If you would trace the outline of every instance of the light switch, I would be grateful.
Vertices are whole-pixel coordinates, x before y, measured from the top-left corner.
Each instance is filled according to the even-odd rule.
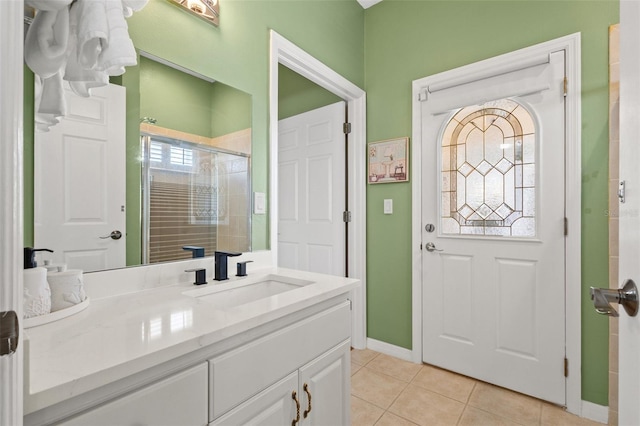
[[[265,193],[259,192],[254,192],[254,214],[265,214],[266,212],[266,198]]]
[[[384,214],[392,214],[393,212],[393,200],[391,199],[384,199]]]

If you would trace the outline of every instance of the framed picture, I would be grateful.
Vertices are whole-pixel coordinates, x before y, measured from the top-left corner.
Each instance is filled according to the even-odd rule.
[[[409,182],[409,137],[400,138],[368,143],[368,183],[372,184],[379,183]]]

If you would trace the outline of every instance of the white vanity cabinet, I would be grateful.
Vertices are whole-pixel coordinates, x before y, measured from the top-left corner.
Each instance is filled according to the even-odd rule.
[[[206,363],[202,363],[196,366],[147,386],[58,424],[66,426],[73,426],[152,425],[163,425],[200,426],[207,423],[207,392],[208,380]]]
[[[349,389],[350,385],[350,341],[349,339],[253,397],[211,423],[210,426],[233,426],[242,424],[261,425],[350,425]]]
[[[210,418],[212,425],[267,424],[348,425],[350,409],[350,355],[349,302],[344,302],[276,332],[210,360]]]

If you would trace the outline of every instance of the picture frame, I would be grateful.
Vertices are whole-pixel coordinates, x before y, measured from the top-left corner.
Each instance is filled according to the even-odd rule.
[[[367,171],[368,175],[367,179],[369,184],[409,182],[409,137],[402,137],[383,141],[371,142],[368,145],[368,167]]]

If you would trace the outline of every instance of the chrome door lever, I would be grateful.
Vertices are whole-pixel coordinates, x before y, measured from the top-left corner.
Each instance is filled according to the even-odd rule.
[[[429,242],[425,244],[425,249],[430,252],[438,251],[439,252],[444,251],[441,249],[437,249],[434,243],[430,242]]]
[[[622,288],[617,290],[611,289],[596,288],[590,287],[590,293],[597,313],[614,317],[620,316],[615,309],[611,306],[610,302],[616,302],[622,305],[628,315],[634,317],[638,312],[639,307],[638,290],[633,280],[627,279]]]
[[[119,240],[122,236],[122,232],[118,230],[113,230],[109,235],[100,237],[98,238],[103,239],[108,239],[110,238],[114,240]]]

